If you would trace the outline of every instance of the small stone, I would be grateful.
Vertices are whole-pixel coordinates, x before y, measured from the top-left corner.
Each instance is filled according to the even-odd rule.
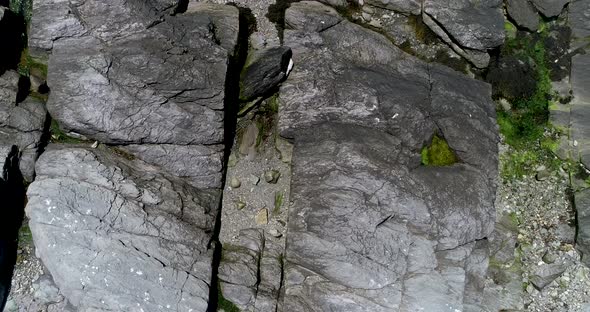
[[[534,286],[532,284],[528,284],[526,287],[526,289],[527,293],[532,294],[535,290]]]
[[[233,188],[239,188],[241,185],[241,181],[236,177],[232,177],[230,181],[230,186]]]
[[[382,28],[383,26],[382,22],[380,20],[374,19],[369,22],[370,27],[371,26],[377,28]]]
[[[233,167],[237,164],[238,160],[235,154],[231,154],[228,159],[228,167]]]
[[[236,201],[236,208],[239,210],[241,210],[246,207],[246,203],[242,201],[238,201],[237,203]]]
[[[258,176],[251,174],[249,179],[252,184],[254,185],[258,185],[258,184],[260,180],[260,178]]]
[[[268,210],[265,208],[261,208],[257,213],[255,217],[255,220],[256,224],[260,225],[264,225],[268,224]]]
[[[286,140],[281,138],[278,135],[275,140],[275,147],[278,152],[279,152],[281,160],[286,163],[291,163],[293,151],[293,145]]]
[[[282,237],[282,233],[281,233],[275,229],[270,229],[268,232],[270,235],[276,238],[278,238]]]
[[[91,145],[92,146],[90,147],[94,149],[98,147],[99,143],[100,142],[96,141]]]
[[[543,181],[549,178],[551,174],[549,171],[545,170],[540,170],[542,171],[538,171],[536,175],[536,179],[539,181]]]
[[[280,176],[280,172],[276,170],[269,170],[265,172],[264,175],[265,180],[267,183],[276,184]]]
[[[549,251],[547,251],[542,257],[542,259],[545,263],[550,264],[554,263],[556,261],[557,257],[555,254]]]
[[[372,19],[370,14],[365,12],[362,13],[362,18],[366,21],[370,21]]]

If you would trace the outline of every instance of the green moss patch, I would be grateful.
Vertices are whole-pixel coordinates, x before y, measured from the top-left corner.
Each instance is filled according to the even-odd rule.
[[[457,162],[458,160],[455,154],[448,144],[445,139],[435,134],[430,145],[422,148],[421,154],[422,164],[426,166],[448,166],[453,164]]]
[[[218,285],[217,289],[218,289],[217,311],[222,310],[226,312],[240,312],[240,309],[232,302],[224,298],[221,288],[221,285]]]
[[[50,128],[51,138],[51,142],[54,143],[66,143],[71,144],[82,143],[86,141],[80,139],[69,136],[61,129],[57,121],[56,120],[52,120]]]

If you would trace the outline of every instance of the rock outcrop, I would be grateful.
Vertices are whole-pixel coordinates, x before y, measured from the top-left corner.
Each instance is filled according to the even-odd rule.
[[[423,4],[423,11],[422,16],[426,24],[453,48],[456,52],[470,61],[477,67],[481,68],[486,67],[489,62],[489,57],[487,50],[500,46],[504,40],[504,18],[502,12],[502,0],[481,1],[473,0],[466,0],[454,1],[451,3],[445,1],[425,0]]]
[[[484,239],[494,229],[494,181],[497,171],[497,134],[490,85],[470,79],[443,66],[424,63],[400,50],[384,37],[342,18],[331,8],[306,1],[292,4],[286,13],[285,44],[292,48],[297,65],[280,89],[279,125],[282,135],[294,139],[293,170],[285,268],[285,311],[417,311],[462,310],[481,294],[483,287],[479,282],[487,265]],[[428,167],[421,165],[420,150],[428,144],[434,134],[444,137],[460,161],[450,167]]]
[[[194,5],[182,8],[176,0],[132,1],[89,1],[79,2],[49,0],[35,1],[29,42],[31,54],[48,62],[47,84],[51,90],[47,103],[49,113],[64,131],[97,142],[80,144],[50,145],[37,164],[37,178],[29,187],[26,211],[39,257],[72,311],[110,310],[115,311],[205,311],[208,307],[212,276],[213,250],[209,245],[213,237],[223,178],[225,101],[230,60],[235,57],[239,28],[238,8],[224,5]]]
[[[126,311],[136,310],[153,311],[164,310],[185,311],[205,311],[208,305],[212,252],[207,247],[212,234],[218,200],[216,194],[200,191],[177,178],[159,172],[160,170],[139,160],[129,160],[116,156],[106,148],[95,149],[78,147],[50,146],[37,163],[37,178],[28,190],[28,203],[26,209],[38,254],[60,290],[77,311],[109,310]]]
[[[185,13],[172,16],[176,1],[155,1],[149,4],[138,1],[113,1],[108,2],[88,1],[71,8],[67,3],[51,1],[35,1],[30,44],[34,51],[50,51],[48,83],[52,91],[47,104],[49,113],[65,129],[105,143],[131,146],[127,150],[145,160],[192,178],[197,187],[217,188],[221,186],[221,164],[224,134],[223,115],[228,57],[234,53],[238,34],[238,9],[230,6],[193,6]]]

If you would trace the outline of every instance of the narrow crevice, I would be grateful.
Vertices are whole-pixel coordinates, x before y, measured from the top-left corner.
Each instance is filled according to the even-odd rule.
[[[16,146],[12,146],[11,150],[5,161],[2,174],[0,178],[0,196],[3,200],[2,207],[2,218],[0,218],[0,311],[4,308],[10,289],[13,272],[14,267],[16,263],[18,242],[18,233],[24,217],[25,195],[25,189],[23,177],[19,168],[19,162],[20,152]]]
[[[248,40],[252,28],[251,23],[252,19],[250,10],[235,5],[239,10],[239,28],[238,41],[233,54],[231,54],[226,75],[224,105],[224,141],[225,143],[222,175],[221,194],[225,188],[227,167],[228,162],[234,140],[236,128],[240,86],[240,73],[245,64],[248,51]],[[219,288],[218,269],[221,261],[222,251],[222,245],[219,239],[219,234],[221,229],[222,197],[220,195],[215,223],[213,236],[209,244],[209,248],[213,248],[212,271],[207,312],[213,312],[217,311],[219,295]]]
[[[178,14],[185,13],[188,8],[189,0],[179,0],[177,5],[174,11],[174,14]]]

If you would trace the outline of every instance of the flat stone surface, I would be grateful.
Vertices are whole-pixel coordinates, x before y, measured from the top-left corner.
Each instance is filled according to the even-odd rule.
[[[207,306],[211,276],[212,250],[206,249],[213,230],[217,202],[216,195],[199,191],[179,179],[159,173],[157,169],[138,160],[127,160],[113,154],[103,146],[96,149],[51,146],[37,161],[37,179],[29,187],[26,211],[38,254],[61,292],[78,311],[143,309],[148,312],[163,309],[178,311],[204,311]]]
[[[508,0],[506,3],[506,8],[509,15],[518,25],[527,29],[531,31],[537,31],[539,24],[539,16],[537,12],[529,0]]]
[[[283,136],[294,139],[293,172],[289,212],[285,274],[285,293],[284,310],[289,311],[440,311],[451,309],[461,310],[483,294],[483,286],[477,281],[482,278],[487,264],[475,241],[492,233],[495,213],[493,204],[497,163],[495,112],[489,85],[466,77],[445,67],[424,63],[400,50],[383,36],[339,18],[335,11],[312,2],[293,3],[286,13],[286,23],[292,27],[284,32],[285,44],[292,48],[295,66],[288,79],[282,84],[279,95],[279,128]],[[449,167],[426,167],[420,165],[420,150],[438,130],[457,154],[461,162]]]
[[[484,51],[498,46],[502,44],[504,40],[504,18],[502,12],[502,1],[498,0],[483,1],[473,0],[461,0],[449,2],[445,1],[425,0],[423,6],[424,14],[428,15],[440,24],[449,35],[462,47]]]
[[[569,0],[530,0],[534,5],[544,16],[548,17],[552,17],[557,16],[562,12],[565,5],[571,1]]]

